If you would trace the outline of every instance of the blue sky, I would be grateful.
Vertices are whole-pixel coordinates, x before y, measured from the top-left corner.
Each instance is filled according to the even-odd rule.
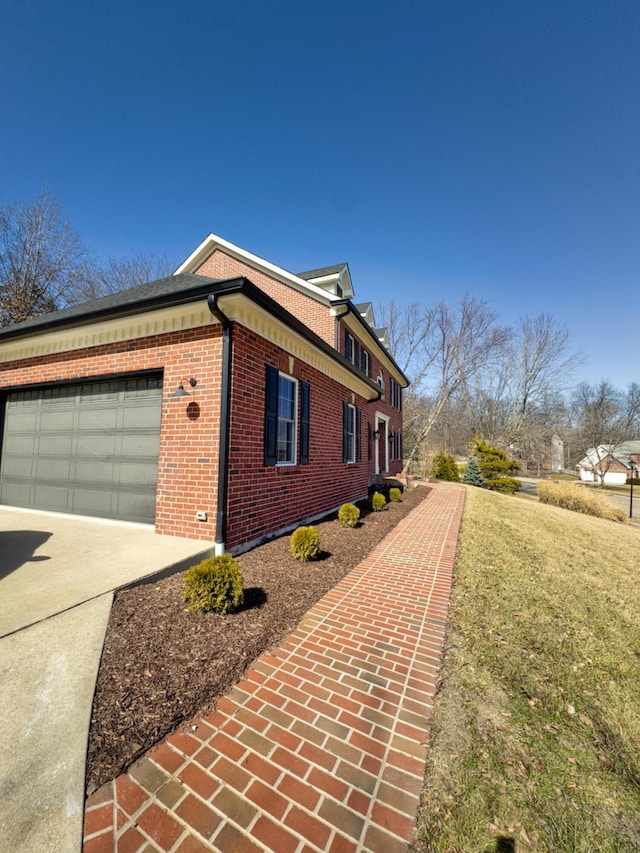
[[[348,261],[359,301],[454,301],[467,292],[487,301],[505,324],[545,310],[570,327],[574,346],[587,356],[580,378],[608,377],[619,387],[640,378],[637,340],[640,317],[640,8],[638,0],[449,0],[414,2],[253,2],[113,2],[4,0],[0,16],[3,37],[3,70],[0,80],[0,203],[32,198],[46,186],[93,252],[120,256],[152,251],[180,262],[211,231],[293,272]]]

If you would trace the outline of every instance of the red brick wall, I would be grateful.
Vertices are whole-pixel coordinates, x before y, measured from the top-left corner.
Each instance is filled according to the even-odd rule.
[[[210,327],[149,337],[133,341],[112,344],[0,365],[0,389],[46,382],[70,382],[91,377],[122,374],[151,369],[162,370],[164,375],[156,517],[156,532],[190,538],[214,540],[219,428],[221,328]],[[180,378],[196,377],[197,385],[190,398],[167,400],[166,395],[177,388]],[[198,522],[195,517],[197,509],[208,512],[208,522]]]
[[[273,531],[290,525],[366,494],[368,485],[368,464],[366,458],[366,402],[356,396],[354,404],[362,408],[362,440],[363,462],[351,464],[342,463],[342,402],[352,402],[352,392],[297,359],[290,373],[288,354],[236,323],[233,332],[233,374],[229,504],[226,544],[230,548],[244,542],[256,540]],[[310,382],[310,464],[290,466],[264,466],[264,450],[265,364],[269,364],[298,380]]]
[[[228,255],[217,248],[195,272],[200,275],[223,279],[244,276],[281,305],[331,346],[335,348],[335,318],[331,318],[329,307],[320,303],[289,286],[258,271],[254,268]]]

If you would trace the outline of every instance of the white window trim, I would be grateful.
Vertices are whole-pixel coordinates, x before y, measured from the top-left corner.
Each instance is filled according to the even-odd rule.
[[[356,407],[351,404],[347,404],[347,409],[351,412],[352,418],[352,424],[353,430],[350,434],[349,447],[350,452],[346,461],[346,464],[355,464],[357,460],[356,459]]]
[[[390,417],[380,412],[376,411],[374,421],[375,431],[379,433],[379,427],[380,423],[384,423],[385,427],[385,436],[384,457],[388,467],[381,471],[380,462],[380,440],[379,435],[375,440],[375,474],[385,473],[389,470],[388,466],[390,461],[389,450],[389,431]]]
[[[276,455],[279,451],[278,439],[280,422],[285,421],[293,424],[292,460],[280,461],[276,460],[276,467],[289,467],[297,465],[299,414],[298,409],[299,395],[298,380],[282,371],[278,371],[278,413],[276,427]],[[293,421],[280,417],[279,412],[280,395],[279,382],[281,378],[291,382],[294,387],[294,402],[293,400],[294,416]]]

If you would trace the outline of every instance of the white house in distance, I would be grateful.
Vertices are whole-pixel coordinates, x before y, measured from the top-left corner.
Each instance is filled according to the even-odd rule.
[[[577,468],[579,476],[582,481],[624,485],[631,475],[632,467],[640,469],[640,440],[624,442],[616,445],[600,445],[594,448],[590,448],[584,458],[577,463]]]

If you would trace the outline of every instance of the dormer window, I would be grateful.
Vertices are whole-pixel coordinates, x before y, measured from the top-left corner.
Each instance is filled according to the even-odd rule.
[[[384,399],[385,397],[385,388],[384,377],[381,369],[378,374],[377,381],[378,385],[381,390],[381,398]]]

